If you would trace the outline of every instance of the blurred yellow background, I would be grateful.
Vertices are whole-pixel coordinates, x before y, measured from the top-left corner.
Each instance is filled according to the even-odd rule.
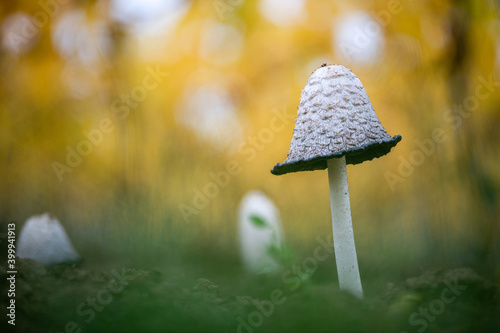
[[[403,140],[385,157],[348,168],[352,214],[359,260],[380,269],[401,261],[417,270],[419,265],[470,266],[498,277],[499,227],[500,24],[497,1],[328,1],[296,0],[124,1],[25,0],[0,4],[1,34],[0,136],[1,176],[0,181],[1,219],[4,224],[14,221],[21,225],[31,215],[49,212],[59,218],[84,258],[91,260],[117,255],[139,254],[162,261],[162,255],[201,257],[213,255],[220,260],[237,260],[237,208],[242,196],[251,189],[261,189],[275,202],[281,213],[286,242],[299,253],[312,249],[318,236],[332,233],[326,170],[273,177],[269,170],[287,156],[300,94],[311,72],[324,62],[343,64],[360,78],[382,123],[390,135],[402,134]]]

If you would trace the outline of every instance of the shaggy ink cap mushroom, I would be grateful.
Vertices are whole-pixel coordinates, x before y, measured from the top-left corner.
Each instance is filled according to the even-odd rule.
[[[401,139],[400,134],[391,138],[380,123],[362,83],[349,69],[341,65],[330,65],[324,64],[312,73],[301,95],[293,136],[287,158],[283,164],[279,163],[272,169],[271,173],[278,175],[294,172],[320,170],[326,169],[328,159],[346,157],[346,164],[357,164],[380,157],[388,153]]]
[[[382,126],[360,81],[349,69],[340,65],[324,65],[312,73],[302,93],[289,152],[285,162],[274,167],[271,172],[277,175],[299,171],[328,169],[328,173],[332,219],[333,242],[340,289],[350,292],[353,296],[363,299],[363,293],[355,246],[349,195],[346,164],[356,164],[385,155],[401,140],[401,136],[390,137]]]

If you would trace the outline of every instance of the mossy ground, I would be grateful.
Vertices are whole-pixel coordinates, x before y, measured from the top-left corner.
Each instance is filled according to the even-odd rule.
[[[223,271],[210,262],[188,264],[178,262],[162,267],[124,261],[93,265],[87,262],[76,264],[47,267],[28,259],[18,259],[16,282],[16,326],[12,327],[2,320],[3,332],[136,332],[379,332],[500,332],[498,290],[496,286],[468,268],[433,269],[395,283],[386,283],[382,289],[379,282],[387,278],[382,272],[375,279],[365,275],[365,299],[359,300],[340,290],[328,264],[307,275],[301,272],[301,283],[286,284],[282,274],[267,276],[252,276],[245,273],[238,265],[226,266]],[[2,283],[2,309],[7,305],[7,284]]]

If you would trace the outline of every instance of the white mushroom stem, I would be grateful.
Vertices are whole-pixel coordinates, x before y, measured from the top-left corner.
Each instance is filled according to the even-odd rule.
[[[351,293],[355,296],[361,299],[363,298],[363,292],[360,277],[355,246],[351,214],[345,156],[341,158],[335,158],[328,160],[328,170],[332,219],[334,246],[340,289],[345,290]]]

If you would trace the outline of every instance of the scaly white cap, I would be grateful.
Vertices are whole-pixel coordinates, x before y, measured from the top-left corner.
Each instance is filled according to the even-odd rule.
[[[362,83],[349,69],[341,65],[323,65],[312,73],[301,95],[292,139],[286,161],[282,164],[278,163],[271,171],[275,176],[292,172],[327,169],[327,160],[346,156],[346,164],[356,164],[382,156],[388,153],[401,139],[400,134],[391,138],[380,123]]]

